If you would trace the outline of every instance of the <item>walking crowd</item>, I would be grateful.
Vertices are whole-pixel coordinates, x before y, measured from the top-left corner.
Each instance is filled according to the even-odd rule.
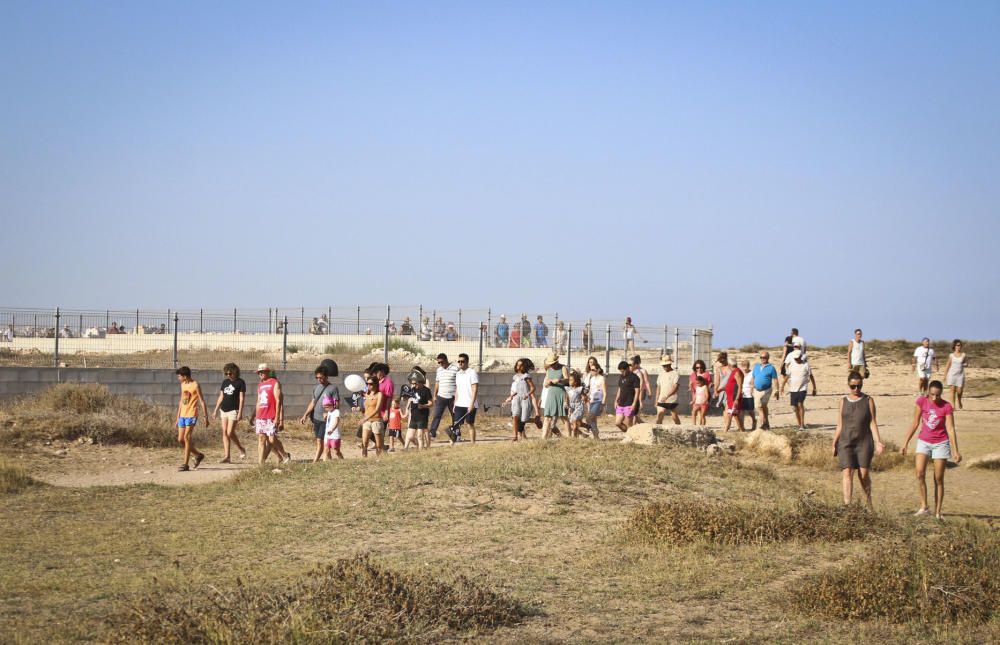
[[[530,358],[517,359],[509,393],[500,406],[510,408],[512,442],[526,439],[528,424],[535,424],[544,439],[562,436],[600,438],[599,421],[609,403],[614,412],[614,427],[623,432],[640,422],[645,402],[653,401],[657,424],[668,418],[678,425],[680,376],[670,355],[662,355],[655,390],[638,354],[618,364],[618,380],[613,402],[609,401],[607,377],[597,358],[590,356],[583,371],[568,369],[555,349],[544,358],[540,389],[531,376],[536,367]],[[469,443],[477,442],[476,419],[480,404],[478,375],[463,352],[453,364],[445,353],[439,353],[432,391],[423,368],[413,365],[398,393],[387,363],[373,362],[362,376],[350,375],[344,379],[350,409],[362,416],[355,433],[363,456],[412,448],[427,449],[436,438],[447,411],[449,419],[443,429],[450,446],[463,441],[463,427],[467,427]],[[761,350],[754,365],[719,352],[712,373],[701,359],[695,360],[688,378],[692,425],[705,425],[710,403],[721,407],[723,431],[729,431],[734,420],[738,431],[757,430],[770,430],[769,404],[787,394],[799,430],[805,430],[805,400],[818,392],[805,341],[794,327],[785,340],[778,369],[771,361],[770,351]],[[934,479],[934,515],[941,519],[946,461],[961,462],[954,417],[955,409],[961,410],[968,361],[959,339],[954,341],[944,369],[953,401],[943,400],[945,384],[931,378],[939,363],[928,338],[924,338],[911,357],[918,390],[908,434],[900,450],[905,456],[916,433],[915,461],[920,504],[917,515],[930,515],[925,477],[930,464]],[[831,449],[842,471],[843,503],[851,503],[854,478],[858,479],[867,505],[871,506],[871,462],[886,449],[878,428],[876,401],[862,389],[870,375],[862,330],[856,329],[847,349],[847,392],[840,399]],[[175,370],[181,387],[176,422],[184,459],[180,471],[198,467],[206,456],[194,447],[193,434],[201,411],[206,429],[212,417],[221,419],[223,463],[231,463],[234,445],[242,461],[248,457],[235,429],[244,417],[247,387],[236,364],[227,362],[215,406],[210,416],[203,393],[187,366]],[[337,364],[328,358],[316,368],[313,393],[299,423],[312,425],[316,443],[313,461],[342,459],[341,393],[329,378],[338,376]],[[283,388],[268,363],[257,365],[257,404],[251,423],[258,440],[257,461],[263,465],[272,452],[281,464],[293,458],[280,439],[285,419]],[[535,332],[535,343],[548,338]],[[510,327],[502,331],[510,339]]]

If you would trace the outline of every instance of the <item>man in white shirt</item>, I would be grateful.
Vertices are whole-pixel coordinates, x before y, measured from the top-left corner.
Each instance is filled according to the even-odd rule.
[[[912,364],[916,371],[918,378],[918,390],[921,395],[926,395],[929,381],[932,373],[936,367],[937,362],[934,349],[930,347],[930,339],[925,337],[921,340],[921,345],[917,347],[913,355]]]
[[[786,371],[789,383],[790,401],[794,409],[798,423],[799,430],[805,430],[804,417],[804,403],[810,381],[812,385],[812,395],[816,396],[817,391],[814,377],[810,368],[799,350],[795,350],[789,355],[793,361],[787,365]]]
[[[476,439],[475,419],[478,405],[478,374],[469,365],[469,358],[467,354],[463,353],[458,356],[458,369],[455,380],[455,403],[453,415],[454,419],[452,427],[453,438],[452,443],[461,441],[460,427],[464,423],[468,424],[471,432],[471,442],[475,445]]]
[[[435,439],[444,411],[448,410],[454,424],[454,400],[456,389],[456,377],[459,368],[450,362],[446,354],[440,353],[436,358],[438,366],[434,381],[434,401],[432,417],[429,430],[430,437]],[[445,431],[451,436],[450,424]],[[448,436],[453,443],[454,437]]]
[[[799,347],[803,357],[804,362],[808,360],[807,355],[806,357],[807,351],[806,344],[805,340],[801,337],[797,328],[792,328],[791,330],[792,342],[793,346]]]

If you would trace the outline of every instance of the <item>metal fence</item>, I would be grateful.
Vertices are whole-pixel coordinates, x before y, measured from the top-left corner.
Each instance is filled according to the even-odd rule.
[[[322,357],[333,357],[345,371],[360,371],[377,359],[404,370],[414,363],[433,368],[435,356],[442,351],[452,357],[465,352],[480,370],[510,370],[518,357],[530,357],[540,368],[543,357],[554,349],[570,367],[582,367],[588,355],[596,356],[606,370],[613,371],[621,358],[637,354],[649,363],[668,353],[681,368],[697,359],[710,360],[713,332],[711,326],[672,325],[636,326],[629,341],[622,321],[561,319],[558,314],[496,314],[490,309],[438,309],[419,306],[348,307],[209,310],[102,310],[0,308],[0,365],[18,366],[172,368],[182,365],[205,369],[233,361],[247,366],[265,362],[284,369],[312,369]]]

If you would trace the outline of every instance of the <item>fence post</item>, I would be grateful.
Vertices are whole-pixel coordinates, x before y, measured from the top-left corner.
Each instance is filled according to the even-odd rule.
[[[199,333],[203,334],[204,332],[203,310],[203,308],[201,308],[199,314]]]
[[[698,360],[699,356],[699,333],[697,328],[692,328],[692,343],[691,341],[692,349],[692,361]]]
[[[487,331],[491,330],[492,328],[492,315],[491,308],[492,307],[488,308],[487,327]],[[492,338],[491,336],[490,345],[493,346]]]
[[[611,324],[609,323],[606,328],[606,339],[605,362],[605,373],[610,375],[610,365],[611,343]]]
[[[332,334],[333,319],[332,312],[332,306],[328,306],[327,332],[327,336],[328,335]]]
[[[460,339],[461,337],[463,328],[462,323],[462,312],[461,307],[458,311],[458,333]]]
[[[169,330],[170,325],[171,321],[171,309],[168,308],[167,312],[166,321],[167,329]]]
[[[78,328],[78,338],[82,338],[83,334],[83,315],[81,314],[79,315]]]
[[[478,371],[482,372],[483,367],[484,345],[486,327],[483,322],[480,322],[479,329],[479,340],[478,363]]]
[[[236,334],[237,332],[237,308],[234,308],[233,321],[233,333]]]
[[[567,341],[567,368],[572,368],[572,322],[568,326],[566,339]]]
[[[110,326],[110,314],[109,310],[106,310],[106,321],[105,328],[106,330],[111,327]]]
[[[667,325],[664,325],[663,332],[663,344],[661,350],[661,355],[660,353],[661,358],[667,353],[668,333],[668,329]]]
[[[588,354],[592,353],[594,344],[593,336],[594,332],[592,322],[592,318],[588,318],[588,322],[586,324],[587,338],[584,344],[585,350]]]
[[[304,307],[300,307],[300,334],[304,334],[305,333],[304,322]]]
[[[356,334],[360,336],[360,320],[361,310],[360,306],[357,306],[357,323]]]
[[[136,311],[136,324],[134,328],[133,333],[138,334],[138,330],[140,323],[140,313],[138,308]]]
[[[388,364],[389,360],[388,356],[389,354],[389,339],[390,307],[388,305],[386,311],[386,317],[384,321],[384,334],[383,357],[383,363]]]
[[[175,370],[178,368],[178,334],[179,316],[175,311],[174,316],[173,351],[173,366]]]
[[[675,327],[674,332],[673,358],[675,366],[679,369],[680,364],[679,360],[680,360],[678,347],[679,343],[679,328]]]
[[[421,329],[423,321],[423,308],[421,303],[418,310],[418,318],[416,330],[419,340],[419,333]]]
[[[436,335],[435,327],[436,321],[436,310],[432,310],[432,317],[430,323],[431,339],[432,341],[437,340]]]
[[[57,306],[55,313],[55,330],[54,367],[59,368],[59,347],[60,325],[60,310]]]
[[[287,369],[287,350],[288,346],[287,342],[288,332],[288,321],[286,315],[283,320],[283,341],[282,360],[282,364],[283,370]]]

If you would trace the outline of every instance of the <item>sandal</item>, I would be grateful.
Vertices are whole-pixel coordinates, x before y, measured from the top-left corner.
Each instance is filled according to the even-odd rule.
[[[190,470],[188,464],[182,464],[178,469],[179,472],[185,472]]]
[[[201,454],[194,458],[196,459],[195,460],[193,466],[194,469],[197,469],[204,459],[206,455],[202,454]]]

